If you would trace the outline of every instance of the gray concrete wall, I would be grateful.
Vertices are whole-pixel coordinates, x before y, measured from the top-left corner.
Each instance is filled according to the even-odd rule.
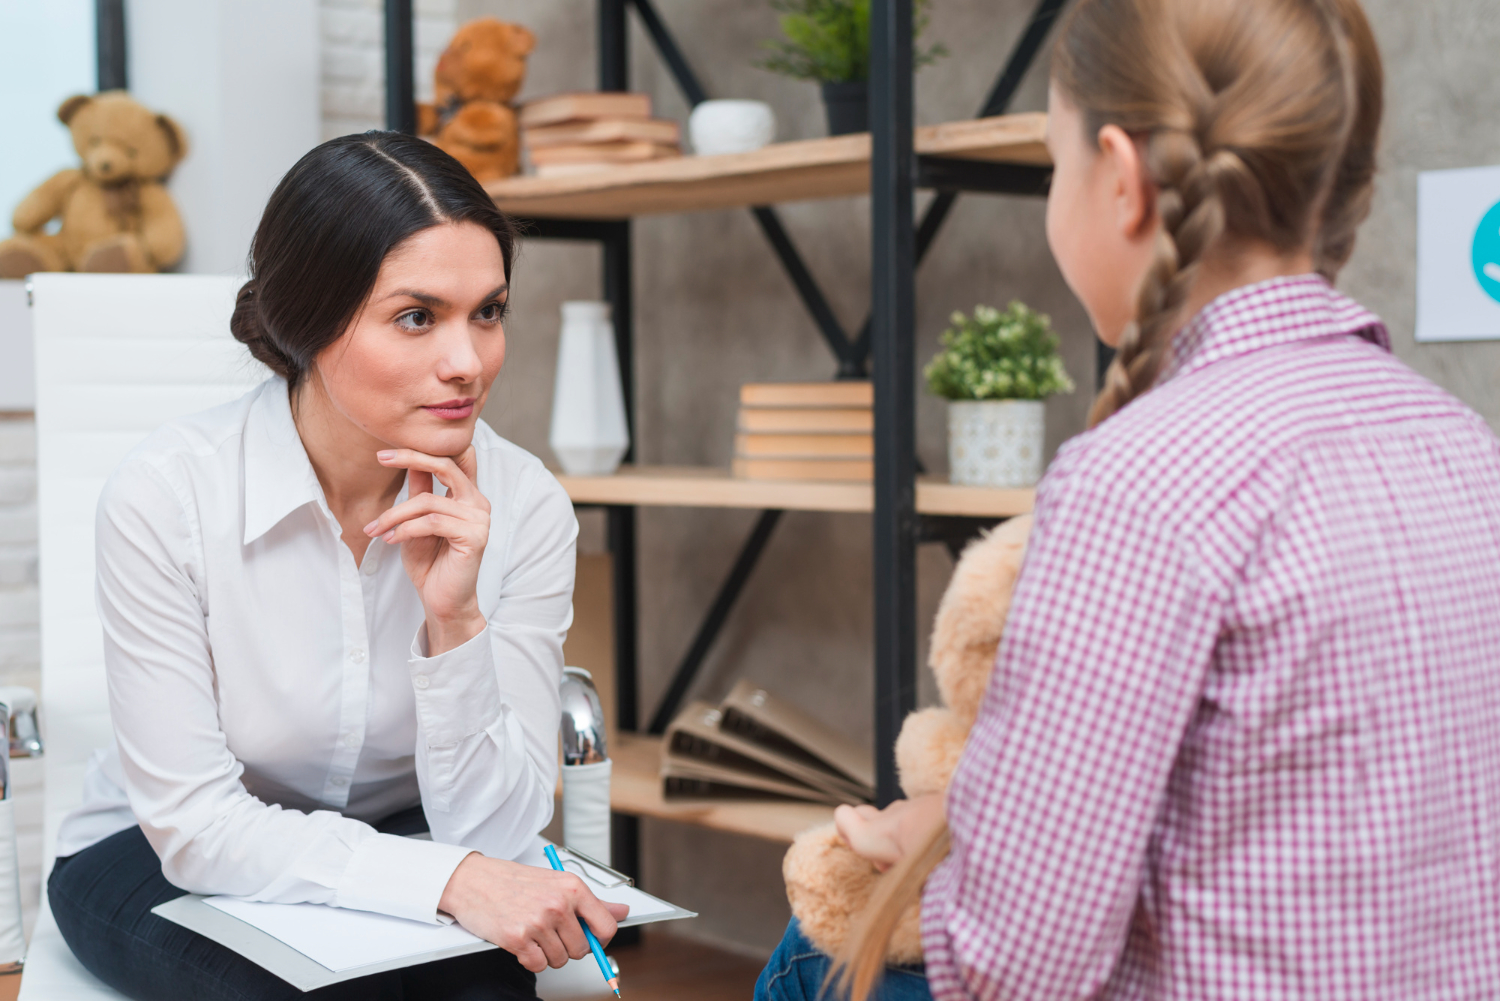
[[[744,381],[829,377],[831,359],[748,211],[640,219],[635,236],[640,458],[649,463],[728,465],[738,387]],[[1500,41],[1492,0],[1368,1],[1387,60],[1390,85],[1385,165],[1375,210],[1342,285],[1389,319],[1400,355],[1500,425],[1500,402],[1493,391],[1500,345],[1414,345],[1415,171],[1500,162],[1500,82],[1489,65]],[[754,678],[863,740],[871,735],[871,603],[868,517],[788,513],[693,693],[715,699],[738,677]],[[1092,372],[1093,340],[1083,313],[1061,280],[1044,243],[1041,202],[970,195],[961,200],[918,277],[918,358],[926,361],[951,310],[1020,298],[1053,316],[1080,392],[1049,403],[1049,443],[1054,445],[1082,429]],[[652,889],[705,914],[680,930],[764,951],[774,945],[787,914],[779,879],[780,846],[670,825],[646,824],[645,875]],[[752,512],[655,510],[641,512],[642,705],[650,712],[755,516]],[[515,273],[509,361],[485,417],[504,434],[544,457],[560,301],[599,295],[598,250],[537,241],[525,246]],[[656,0],[711,95],[765,99],[779,115],[781,140],[824,135],[821,105],[813,85],[785,80],[752,67],[760,40],[775,36],[775,14],[759,0]],[[918,77],[918,123],[933,123],[973,115],[1024,20],[1031,0],[938,0],[930,33],[954,54]],[[783,217],[847,328],[858,328],[868,303],[868,201],[851,199],[784,206]],[[488,14],[528,24],[540,37],[523,97],[595,86],[593,4],[587,0],[457,0],[457,21]],[[685,120],[687,110],[638,29],[632,37],[632,85],[653,94],[658,114]],[[920,392],[918,442],[922,461],[936,473],[946,470],[944,410]],[[919,583],[924,631],[952,564],[941,548],[923,547]],[[1045,59],[1022,86],[1013,110],[1037,110],[1045,105]],[[598,521],[586,515],[585,544],[601,545]]]

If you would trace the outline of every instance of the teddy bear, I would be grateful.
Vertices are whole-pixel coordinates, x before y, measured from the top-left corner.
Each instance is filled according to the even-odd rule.
[[[536,45],[535,35],[526,28],[490,17],[469,22],[459,28],[437,62],[434,74],[434,104],[418,104],[418,131],[463,164],[480,181],[500,179],[516,173],[519,162],[519,134],[516,113],[509,104],[520,90],[526,71],[526,58]]]
[[[986,691],[1031,527],[1031,516],[1012,518],[969,545],[958,562],[935,618],[929,656],[943,705],[913,712],[904,722],[895,747],[901,788],[910,797],[946,790]],[[830,823],[798,835],[784,858],[783,873],[791,908],[807,938],[826,954],[836,955],[845,943],[854,918],[870,902],[879,874],[871,862],[855,855]],[[885,961],[904,966],[922,961],[919,902],[907,907],[893,932]]]
[[[186,139],[179,124],[140,105],[123,91],[107,91],[95,96],[70,96],[58,109],[57,116],[69,129],[82,166],[58,172],[27,195],[14,210],[14,236],[0,243],[0,277],[17,278],[37,271],[152,272],[176,265],[185,249],[182,221],[163,183],[186,153]],[[48,234],[45,227],[60,216],[61,228]]]

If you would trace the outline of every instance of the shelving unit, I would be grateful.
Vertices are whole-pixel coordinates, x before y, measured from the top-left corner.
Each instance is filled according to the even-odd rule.
[[[603,298],[612,303],[627,416],[635,427],[631,223],[638,215],[749,208],[835,359],[836,378],[871,378],[874,391],[875,476],[872,484],[742,481],[719,469],[634,466],[633,447],[619,473],[606,477],[559,477],[576,506],[603,506],[612,561],[617,727],[614,756],[615,864],[629,873],[638,871],[638,817],[647,816],[782,841],[832,816],[829,807],[793,803],[666,802],[658,775],[661,731],[680,705],[785,510],[870,513],[873,522],[875,745],[878,802],[899,796],[894,760],[895,735],[915,700],[917,643],[915,557],[919,542],[942,542],[954,551],[980,528],[1032,509],[1033,491],[964,488],[918,477],[915,447],[914,273],[961,192],[1044,195],[1051,173],[1044,142],[1045,115],[1003,113],[1066,0],[1039,0],[975,119],[917,128],[913,124],[912,0],[871,0],[870,133],[771,145],[750,153],[656,161],[563,178],[516,177],[486,185],[499,207],[521,220],[528,238],[594,241],[602,248]],[[759,516],[643,734],[639,733],[636,511],[648,505],[759,509]],[[872,214],[872,299],[869,319],[853,336],[841,326],[773,206],[778,203],[869,194]],[[627,23],[631,7],[691,107],[708,98],[651,0],[596,0],[599,90],[628,90]],[[387,0],[387,46],[406,46],[387,55],[391,127],[403,126],[413,104],[409,29],[412,0]],[[920,221],[914,218],[913,197],[917,188],[936,190]]]

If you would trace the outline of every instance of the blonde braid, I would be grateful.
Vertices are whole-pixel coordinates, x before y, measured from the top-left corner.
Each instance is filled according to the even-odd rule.
[[[1146,141],[1145,160],[1147,172],[1157,186],[1156,211],[1160,220],[1152,259],[1138,296],[1136,320],[1127,327],[1088,418],[1092,428],[1151,388],[1158,376],[1206,250],[1219,240],[1225,229],[1225,210],[1218,181],[1223,174],[1244,171],[1237,155],[1222,149],[1205,159],[1197,139],[1186,130],[1166,129],[1152,133]]]

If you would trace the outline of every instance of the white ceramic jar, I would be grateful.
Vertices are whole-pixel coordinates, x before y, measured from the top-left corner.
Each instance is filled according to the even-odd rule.
[[[608,302],[571,301],[561,304],[562,319],[549,443],[567,475],[609,475],[614,473],[630,444],[613,326]]]
[[[995,400],[969,401],[949,400],[949,432],[950,482],[959,485],[1013,488],[1033,486],[1041,477],[1045,436],[1044,403],[1034,400]]]
[[[708,100],[696,105],[689,116],[688,129],[693,151],[699,155],[714,155],[749,152],[771,143],[775,139],[776,122],[773,110],[764,102],[749,100]]]

